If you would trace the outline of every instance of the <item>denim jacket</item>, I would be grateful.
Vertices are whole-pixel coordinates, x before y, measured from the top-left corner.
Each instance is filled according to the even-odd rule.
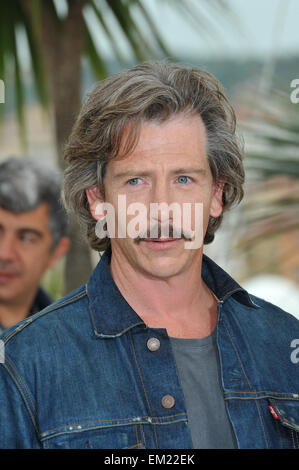
[[[6,331],[1,337],[6,359],[0,366],[0,448],[60,449],[65,448],[100,448],[191,449],[192,443],[185,404],[169,339],[165,329],[148,328],[122,296],[112,278],[109,266],[111,253],[109,249],[103,256],[86,285]],[[208,257],[203,256],[202,277],[220,300],[218,305],[217,342],[221,366],[223,392],[227,411],[239,448],[299,448],[299,361],[291,344],[299,337],[299,321],[293,316],[265,301],[250,295]]]

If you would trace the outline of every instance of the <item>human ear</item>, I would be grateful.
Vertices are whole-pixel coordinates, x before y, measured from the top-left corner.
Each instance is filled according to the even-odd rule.
[[[55,247],[50,259],[48,267],[51,268],[55,265],[57,261],[63,257],[66,254],[70,247],[70,241],[69,237],[66,236],[61,238]]]
[[[220,216],[222,212],[223,208],[223,204],[222,200],[223,196],[223,190],[225,183],[224,181],[220,181],[213,184],[213,194],[210,209],[210,216],[216,218]]]
[[[85,191],[89,205],[89,207],[92,217],[96,220],[101,220],[105,217],[103,213],[102,214],[101,206],[104,201],[99,189],[96,185],[86,189]]]

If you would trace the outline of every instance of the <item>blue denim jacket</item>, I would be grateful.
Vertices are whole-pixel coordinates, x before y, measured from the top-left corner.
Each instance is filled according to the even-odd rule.
[[[104,448],[191,449],[192,445],[186,409],[168,336],[165,329],[149,329],[123,298],[112,279],[109,267],[111,252],[107,250],[86,285],[8,330],[1,337],[5,347],[5,361],[0,368],[0,448]],[[223,392],[228,413],[239,448],[299,448],[299,362],[291,359],[293,340],[299,338],[299,320],[271,304],[250,295],[210,259],[204,256],[202,274],[205,281],[220,300],[218,307],[217,342],[221,364]],[[149,338],[158,338],[161,346],[153,351],[147,347]],[[163,397],[171,395],[165,406]]]

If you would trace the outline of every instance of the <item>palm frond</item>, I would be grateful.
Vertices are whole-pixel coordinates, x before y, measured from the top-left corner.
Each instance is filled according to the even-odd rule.
[[[105,63],[102,59],[97,50],[92,35],[88,29],[87,27],[86,29],[86,54],[87,56],[92,69],[97,79],[100,80],[104,79],[108,74],[108,71],[106,67]]]
[[[101,10],[96,4],[94,0],[91,0],[90,5],[90,6],[98,20],[99,23],[107,37],[109,41],[116,58],[122,64],[126,63],[125,62],[122,53],[117,42],[115,38],[114,32],[110,29],[105,18],[105,15]]]
[[[47,82],[43,65],[43,59],[40,46],[40,38],[43,33],[42,26],[43,9],[47,7],[47,14],[51,16],[58,35],[63,33],[63,28],[69,16],[62,17],[57,10],[57,0],[11,0],[7,2],[0,2],[0,79],[5,80],[8,63],[13,63],[15,72],[15,85],[16,107],[21,134],[25,132],[25,118],[24,111],[25,95],[23,73],[16,43],[16,32],[19,27],[23,29],[28,44],[34,88],[39,102],[45,110],[49,104],[49,97],[47,91]],[[140,61],[161,56],[174,57],[163,37],[163,28],[154,18],[148,6],[147,0],[84,0],[81,5],[91,8],[98,22],[111,46],[116,58],[122,64],[126,63],[119,41],[107,19],[107,11],[117,23],[124,39],[133,53],[136,60]],[[189,0],[172,0],[170,4],[180,15],[184,15],[187,20],[199,32],[204,34],[208,37],[212,37],[211,25],[207,23],[203,17],[204,10],[219,11],[224,18],[229,11],[226,0],[201,1],[197,8],[193,8],[196,3],[191,4]],[[84,54],[88,58],[95,76],[99,79],[104,78],[108,73],[107,65],[94,36],[86,23],[86,47]],[[71,2],[80,0],[67,0],[70,7]],[[4,108],[0,109],[0,118]]]
[[[251,116],[242,122],[241,126],[247,145],[245,164],[249,168],[261,174],[275,175],[284,174],[293,177],[299,177],[299,108],[291,103],[289,95],[280,93],[274,90],[270,95],[260,97],[254,104],[254,110]]]
[[[248,175],[247,194],[242,206],[242,224],[243,228],[238,244],[241,249],[253,246],[262,239],[274,237],[286,232],[299,229],[299,108],[292,104],[289,95],[277,91],[273,89],[266,95],[250,95],[242,104],[252,110],[248,117],[242,121],[240,127],[244,135],[246,144],[245,149],[245,165]]]
[[[37,45],[38,43],[35,36],[35,30],[33,30],[31,21],[24,10],[21,3],[19,4],[20,14],[20,22],[23,26],[25,31],[28,43],[31,61],[34,80],[35,87],[39,101],[44,109],[48,106],[48,97],[47,88],[42,58],[39,50]]]
[[[143,2],[139,0],[135,0],[135,5],[137,6],[146,22],[152,34],[152,36],[156,41],[161,51],[167,56],[173,56],[173,53],[171,53],[161,35],[159,30],[145,6]]]
[[[117,2],[110,2],[106,0],[107,4],[113,13],[131,48],[135,56],[138,61],[143,61],[145,57],[155,57],[155,50],[150,46],[149,41],[145,38],[143,33],[136,22],[133,17],[130,9],[126,1],[121,0]]]

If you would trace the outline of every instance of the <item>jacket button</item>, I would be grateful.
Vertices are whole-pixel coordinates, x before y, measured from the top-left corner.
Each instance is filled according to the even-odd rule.
[[[166,395],[162,397],[161,403],[164,408],[170,409],[168,408],[173,408],[175,404],[175,400],[173,396],[171,395]]]
[[[147,348],[151,351],[153,352],[158,350],[160,347],[160,340],[154,337],[149,339],[148,338],[147,344]]]

